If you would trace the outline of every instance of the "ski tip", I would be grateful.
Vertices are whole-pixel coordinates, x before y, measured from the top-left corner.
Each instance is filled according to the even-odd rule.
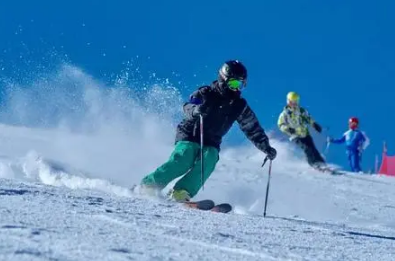
[[[223,204],[219,204],[213,207],[211,211],[216,212],[223,213],[227,213],[231,212],[233,208],[232,207],[230,204],[226,203],[221,203]]]

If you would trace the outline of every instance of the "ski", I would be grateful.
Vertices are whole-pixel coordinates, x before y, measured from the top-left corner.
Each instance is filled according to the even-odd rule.
[[[190,201],[180,203],[187,207],[200,210],[216,212],[223,213],[227,213],[231,211],[232,211],[232,207],[230,204],[226,203],[216,204],[213,200],[207,199],[203,199],[205,200]],[[133,185],[130,189],[129,187],[131,193],[139,195],[141,193],[138,191],[136,191],[138,187],[137,185]],[[166,198],[159,195],[151,195],[157,198],[163,199],[168,202],[173,202]]]
[[[221,213],[227,213],[231,211],[232,210],[232,206],[231,205],[227,203],[215,204],[214,200],[206,199],[205,200],[193,201],[187,202],[183,202],[184,205],[190,208],[207,211],[209,211]]]
[[[314,168],[314,169],[324,173],[328,173],[332,175],[344,175],[345,173],[343,171],[329,167],[323,167],[317,166],[315,167]]]
[[[207,199],[203,200],[195,201],[182,202],[184,203],[181,203],[188,207],[191,208],[202,210],[209,210],[213,209],[215,205],[214,201]]]

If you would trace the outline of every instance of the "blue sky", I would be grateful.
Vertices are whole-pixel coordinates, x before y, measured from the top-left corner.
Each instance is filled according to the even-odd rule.
[[[364,157],[364,169],[373,167],[375,153],[381,153],[382,141],[386,140],[389,145],[389,153],[395,154],[395,122],[393,118],[395,90],[395,35],[393,31],[395,7],[395,1],[316,1],[312,0],[290,1],[239,1],[235,0],[169,1],[150,0],[138,1],[14,1],[0,2],[0,43],[2,74],[8,77],[13,77],[33,71],[34,65],[40,63],[42,58],[51,52],[66,54],[70,61],[98,78],[104,78],[123,69],[126,61],[137,58],[142,71],[154,71],[160,77],[182,82],[182,91],[185,97],[200,84],[209,82],[215,78],[218,68],[224,60],[236,58],[242,60],[249,69],[249,85],[244,94],[259,117],[266,130],[276,128],[276,120],[284,105],[286,92],[293,90],[301,94],[301,102],[321,125],[330,127],[328,134],[338,136],[346,131],[348,118],[355,115],[361,119],[361,128],[371,137],[371,144]],[[330,161],[347,166],[343,146],[332,146],[327,156]],[[324,149],[323,142],[325,135],[315,136],[320,149]],[[242,136],[238,135],[233,140],[241,140]]]

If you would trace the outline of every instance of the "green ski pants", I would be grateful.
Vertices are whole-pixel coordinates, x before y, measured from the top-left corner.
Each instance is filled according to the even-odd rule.
[[[197,143],[185,141],[178,141],[168,161],[156,169],[155,171],[143,178],[141,184],[145,185],[154,186],[160,189],[164,188],[173,180],[184,175],[181,179],[177,181],[174,187],[175,190],[185,190],[189,193],[191,198],[197,194],[201,187],[201,170],[200,149],[200,145]],[[204,164],[203,183],[206,181],[214,170],[219,158],[219,152],[217,148],[213,147],[204,147],[203,152]]]

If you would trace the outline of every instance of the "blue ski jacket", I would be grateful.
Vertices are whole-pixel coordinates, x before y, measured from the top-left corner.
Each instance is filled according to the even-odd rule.
[[[369,139],[365,133],[357,129],[353,130],[349,129],[351,130],[346,131],[340,139],[331,139],[331,142],[334,143],[338,144],[345,143],[346,145],[347,150],[351,152],[361,152],[361,151],[366,149],[370,142]]]

